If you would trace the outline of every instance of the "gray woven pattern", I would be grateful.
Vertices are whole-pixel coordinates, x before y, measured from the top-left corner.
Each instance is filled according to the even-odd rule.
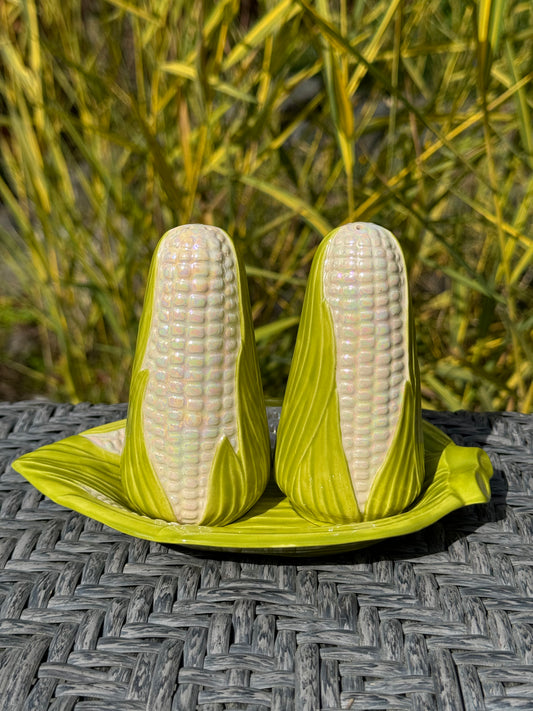
[[[485,447],[495,467],[491,503],[459,510],[425,531],[340,556],[298,560],[192,552],[128,537],[49,501],[10,468],[10,461],[22,453],[96,425],[125,417],[125,406],[57,405],[29,402],[0,406],[0,708],[4,711],[178,711],[235,709],[289,711],[400,709],[466,711],[533,708],[533,476],[533,418],[519,415],[425,414],[460,443]]]

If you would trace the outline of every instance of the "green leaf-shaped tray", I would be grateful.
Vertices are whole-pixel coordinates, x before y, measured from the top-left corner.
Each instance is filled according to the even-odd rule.
[[[37,488],[55,502],[86,515],[129,535],[154,541],[207,549],[291,555],[322,553],[360,548],[382,539],[408,534],[425,528],[450,512],[467,505],[487,502],[490,497],[489,481],[492,475],[492,466],[486,453],[482,449],[457,446],[436,427],[424,421],[425,477],[422,493],[409,509],[396,516],[354,524],[314,524],[300,517],[292,508],[287,499],[272,481],[259,501],[240,519],[224,526],[182,525],[148,517],[128,508],[119,476],[119,461],[124,439],[125,420],[94,428],[21,456],[12,466]]]

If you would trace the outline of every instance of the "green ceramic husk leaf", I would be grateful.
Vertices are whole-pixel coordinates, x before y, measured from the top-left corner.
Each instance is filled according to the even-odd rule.
[[[412,506],[400,514],[378,520],[346,524],[323,523],[317,526],[297,514],[288,501],[273,484],[269,485],[260,500],[241,518],[225,526],[183,525],[140,514],[130,508],[123,491],[120,473],[120,453],[124,436],[125,420],[103,425],[25,454],[13,463],[13,467],[44,493],[58,503],[82,513],[127,534],[165,543],[196,546],[221,550],[242,550],[304,555],[358,548],[387,537],[403,535],[422,529],[454,510],[466,505],[486,502],[490,497],[491,463],[486,453],[478,448],[457,446],[442,431],[423,421],[425,452],[425,479],[422,492]]]
[[[225,436],[219,441],[212,463],[207,485],[208,497],[203,516],[198,525],[223,525],[239,517],[257,501],[266,487],[270,471],[270,451],[268,427],[256,350],[245,270],[230,240],[236,262],[239,299],[241,346],[237,359],[235,377],[238,447],[236,452]],[[124,448],[120,464],[122,488],[128,503],[131,508],[152,518],[176,521],[170,502],[151,464],[146,450],[142,422],[143,399],[150,374],[141,368],[149,336],[153,310],[158,251],[168,232],[160,241],[151,264],[142,316],[140,321],[136,352],[133,365],[129,405]]]
[[[339,413],[339,404],[335,378],[336,362],[335,338],[331,313],[323,293],[323,270],[327,246],[338,230],[329,233],[320,244],[314,257],[303,306],[302,314],[278,430],[275,463],[276,482],[299,514],[316,523],[331,522],[339,524],[375,520],[396,514],[406,509],[420,493],[424,478],[424,459],[418,363],[416,356],[413,321],[409,305],[409,380],[405,383],[401,413],[392,443],[385,459],[374,479],[363,514],[358,507],[342,443]]]

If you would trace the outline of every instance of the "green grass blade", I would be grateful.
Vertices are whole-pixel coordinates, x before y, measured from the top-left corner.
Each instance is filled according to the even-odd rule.
[[[266,341],[271,339],[290,328],[292,328],[298,324],[301,319],[298,317],[289,317],[280,319],[275,322],[259,327],[255,329],[255,338],[256,342]]]
[[[304,220],[321,235],[327,234],[331,229],[329,223],[324,219],[320,213],[302,199],[295,195],[290,193],[284,189],[249,176],[239,176],[239,180],[245,184],[255,189],[272,197],[281,204],[287,207]]]

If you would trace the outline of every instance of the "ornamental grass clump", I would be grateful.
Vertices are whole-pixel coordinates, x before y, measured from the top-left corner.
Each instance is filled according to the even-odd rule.
[[[253,323],[266,396],[281,398],[286,384],[310,265],[319,242],[337,225],[364,220],[392,227],[404,250],[416,327],[424,407],[531,411],[533,407],[533,132],[531,87],[533,79],[533,5],[521,0],[445,1],[358,0],[338,3],[291,0],[203,2],[192,0],[132,3],[127,0],[31,0],[0,3],[0,294],[0,396],[44,395],[57,400],[104,402],[127,400],[137,330],[151,256],[160,236],[170,224],[220,224],[233,236],[249,277]]]

